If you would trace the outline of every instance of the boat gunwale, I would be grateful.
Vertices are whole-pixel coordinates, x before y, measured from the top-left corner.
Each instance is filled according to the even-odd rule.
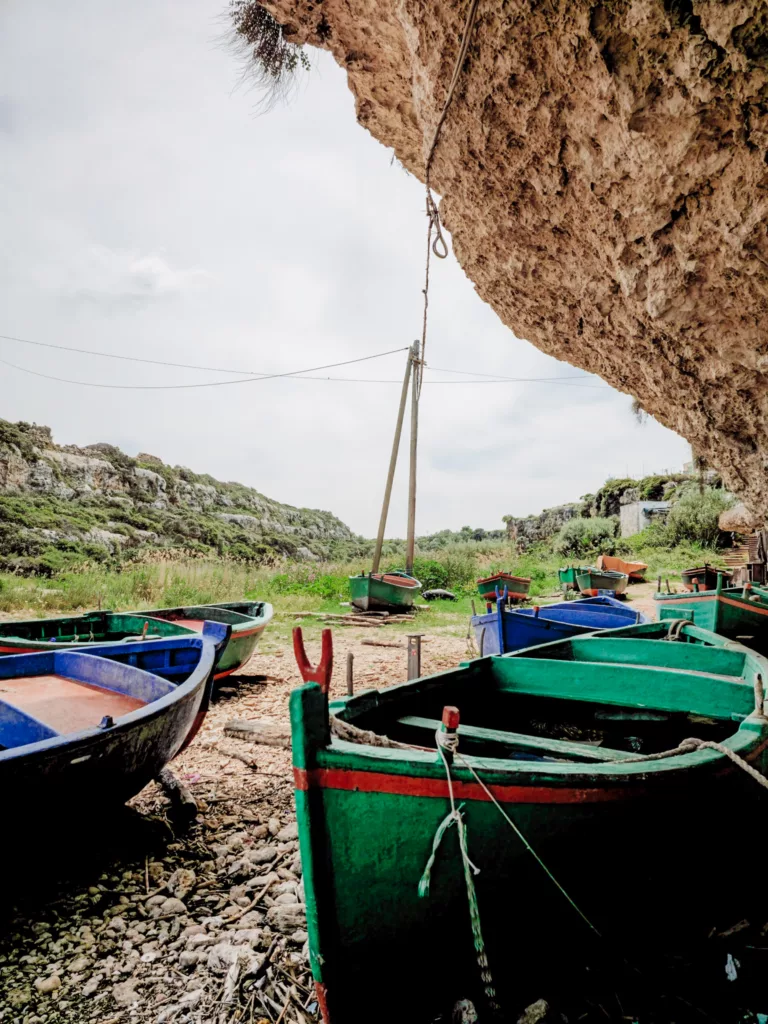
[[[172,644],[174,648],[200,647],[200,658],[184,682],[175,684],[172,691],[125,714],[114,719],[114,724],[107,730],[97,726],[74,732],[59,733],[55,736],[31,743],[0,750],[0,765],[18,758],[40,753],[44,755],[61,747],[80,744],[98,737],[113,737],[143,722],[151,721],[174,704],[186,700],[205,684],[214,666],[216,654],[216,639],[200,634],[193,634],[189,637],[174,637],[159,641],[138,641],[144,649],[150,644],[165,647]],[[6,664],[16,658],[27,658],[49,653],[55,660],[58,655],[65,654],[100,662],[103,656],[114,652],[115,645],[94,645],[88,649],[79,648],[5,656],[2,661]],[[137,666],[130,667],[147,675],[160,675]],[[129,655],[134,644],[124,644],[122,649]],[[92,648],[107,648],[102,654]],[[77,677],[70,675],[65,677],[77,682]]]
[[[422,588],[422,583],[415,577],[396,571],[397,572],[379,573],[369,573],[353,574],[348,577],[349,580],[370,580],[390,586],[409,591]],[[391,576],[400,577],[400,579],[384,579]],[[404,582],[399,582],[401,578]],[[406,578],[409,582],[405,582]]]
[[[274,616],[274,608],[269,602],[228,602],[203,605],[181,606],[150,610],[146,612],[133,612],[129,614],[140,615],[157,620],[173,623],[181,628],[188,629],[192,634],[200,635],[200,631],[186,626],[180,626],[177,620],[166,618],[165,615],[180,613],[184,617],[206,621],[218,621],[207,619],[205,614],[206,610],[213,608],[244,620],[240,622],[231,622],[223,623],[232,627],[232,639],[248,636],[264,630]],[[247,615],[225,606],[229,604],[248,604],[261,605],[264,610],[262,614],[258,616]]]
[[[479,585],[496,581],[506,580],[523,583],[531,584],[533,578],[524,577],[505,572],[499,572],[484,578],[480,578],[476,580],[476,584]]]

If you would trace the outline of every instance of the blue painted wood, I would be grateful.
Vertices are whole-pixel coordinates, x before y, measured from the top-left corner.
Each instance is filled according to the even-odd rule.
[[[540,644],[571,637],[584,633],[647,622],[645,616],[612,597],[605,596],[524,609],[503,607],[503,602],[497,602],[496,610],[488,614],[471,617],[471,621],[479,649],[481,632],[484,629],[482,655],[502,654]]]
[[[65,810],[77,813],[97,812],[102,803],[120,804],[138,792],[183,748],[196,730],[209,703],[215,666],[231,634],[231,626],[207,622],[202,634],[118,644],[91,645],[85,650],[58,650],[0,657],[0,679],[15,680],[54,674],[97,689],[131,695],[145,704],[103,725],[60,735],[51,727],[14,706],[12,698],[3,701],[0,687],[0,786],[5,814],[21,820],[27,815],[40,816]],[[35,712],[45,718],[44,709]]]

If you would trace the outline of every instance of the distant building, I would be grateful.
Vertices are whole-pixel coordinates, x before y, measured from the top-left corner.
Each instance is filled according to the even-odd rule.
[[[657,500],[639,500],[620,506],[620,530],[622,538],[631,536],[645,529],[655,520],[664,520],[671,504],[669,501]]]

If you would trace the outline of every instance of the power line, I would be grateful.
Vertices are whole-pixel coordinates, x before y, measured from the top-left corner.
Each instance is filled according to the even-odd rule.
[[[297,374],[306,373],[367,361],[407,350],[407,346],[385,352],[291,372],[279,373],[228,381],[210,381],[196,384],[156,385],[127,385],[96,383],[69,379],[47,374],[20,366],[4,359],[0,359],[0,363],[25,373],[57,382],[103,389],[142,390],[167,390],[190,389],[231,385],[287,377],[292,377]]]
[[[373,383],[400,384],[401,380],[321,377],[300,376],[304,371],[281,374],[269,374],[257,371],[250,371],[158,360],[48,343],[12,336],[0,334],[0,339],[38,347],[99,357],[152,365],[201,371],[226,373],[246,376],[252,379],[269,379],[277,377],[292,377],[296,379],[319,380],[358,383]],[[568,383],[572,380],[588,380],[590,375],[584,374],[538,378],[523,378],[443,368],[427,367],[437,372],[486,378],[488,380],[462,381],[458,382],[437,380],[425,381],[430,384],[475,384],[499,382],[530,383],[548,383],[606,389],[606,385],[579,385]],[[4,360],[0,361],[23,372],[62,382],[85,386],[106,387],[119,387],[115,385],[90,384],[90,382],[74,381],[43,374]],[[207,383],[202,385],[173,385],[153,387],[169,388],[211,386]],[[216,384],[242,383],[242,381],[210,382]],[[130,386],[119,386],[125,389]]]

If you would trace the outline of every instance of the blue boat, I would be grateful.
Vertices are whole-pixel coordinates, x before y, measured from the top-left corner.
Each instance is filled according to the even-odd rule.
[[[117,644],[91,645],[85,650],[57,650],[0,657],[0,787],[8,820],[31,815],[39,821],[65,807],[74,814],[85,812],[96,813],[106,805],[119,805],[138,793],[193,738],[207,711],[216,663],[228,640],[231,627],[218,623],[205,623],[203,634]]]
[[[478,648],[482,656],[503,654],[529,647],[602,629],[610,629],[649,621],[645,616],[613,597],[600,596],[527,609],[505,608],[503,598],[496,602],[496,610],[487,614],[472,616],[471,622]]]

